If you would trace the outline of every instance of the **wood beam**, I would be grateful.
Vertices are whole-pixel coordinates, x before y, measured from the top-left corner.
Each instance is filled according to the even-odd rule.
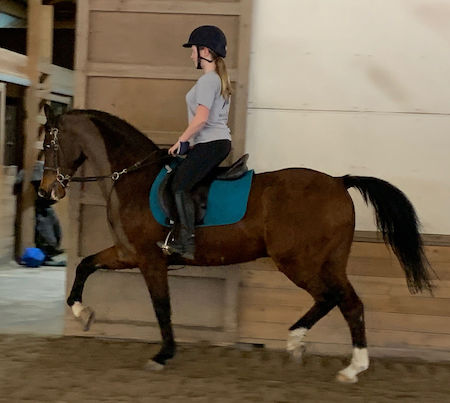
[[[87,84],[86,69],[86,63],[88,56],[88,51],[87,47],[89,34],[89,0],[78,0],[77,4],[76,25],[75,57],[75,83],[74,106],[77,108],[84,108],[86,104],[86,88]]]
[[[41,74],[39,67],[42,64],[47,65],[51,63],[53,42],[53,6],[42,6],[41,0],[28,0],[27,59],[27,75],[30,81],[30,86],[26,89],[25,102],[25,113],[26,111],[24,146],[24,159],[23,163],[24,175],[22,198],[22,204],[20,210],[22,224],[20,229],[19,244],[19,253],[25,247],[34,245],[34,208],[35,192],[30,182],[34,165],[37,159],[37,151],[35,145],[39,135],[39,123],[37,118],[40,114],[39,107],[42,98],[47,99],[50,92],[50,83],[40,82]]]
[[[182,13],[186,14],[227,15],[241,15],[240,3],[213,1],[170,1],[148,0],[129,0],[125,2],[122,0],[91,0],[89,5],[90,11],[102,11],[133,12],[164,13],[164,14],[173,13],[178,14]]]
[[[86,75],[90,77],[103,77],[138,78],[161,79],[190,80],[196,80],[200,77],[201,73],[198,71],[189,67],[157,66],[153,66],[138,64],[112,63],[92,62],[87,62],[86,67]],[[228,69],[228,71],[231,81],[236,81],[237,73],[236,69]]]
[[[24,19],[28,18],[27,17],[27,7],[15,1],[11,0],[2,0],[0,3],[0,12],[6,14],[19,18]]]
[[[0,83],[0,168],[1,170],[0,175],[4,174],[3,173],[4,156],[5,150],[5,114],[6,92],[6,86],[4,83]]]
[[[0,81],[11,82],[23,85],[29,85],[29,81],[27,73],[27,56],[4,49],[0,48]]]

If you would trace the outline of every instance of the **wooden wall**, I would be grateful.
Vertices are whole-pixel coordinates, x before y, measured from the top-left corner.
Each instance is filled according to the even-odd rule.
[[[411,356],[437,360],[450,360],[450,248],[443,246],[431,246],[425,248],[431,263],[439,278],[435,283],[437,287],[433,296],[426,294],[411,295],[408,290],[403,272],[394,255],[381,243],[354,242],[348,266],[349,278],[364,304],[369,350],[372,355],[393,355]],[[274,348],[284,348],[289,327],[299,319],[312,305],[312,298],[304,291],[299,289],[274,267],[269,259],[261,259],[241,266],[241,278],[239,300],[239,338],[241,342],[261,343]],[[305,339],[308,351],[323,353],[342,353],[351,351],[351,341],[348,327],[339,310],[335,308],[308,333]]]
[[[186,93],[200,76],[201,72],[195,69],[190,58],[190,50],[182,47],[192,30],[201,25],[218,25],[227,36],[229,52],[225,60],[236,92],[233,96],[230,123],[233,139],[233,154],[243,153],[246,114],[251,0],[213,1],[198,1],[80,0],[77,5],[76,60],[76,76],[75,107],[104,110],[123,118],[143,132],[159,145],[166,146],[173,144],[187,125]],[[175,330],[179,339],[191,340],[200,338],[221,342],[234,342],[236,338],[237,271],[226,268],[191,268],[171,274],[170,285],[173,297]],[[135,270],[118,273],[97,272],[88,280],[84,301],[98,309],[97,321],[90,335],[101,334],[122,337],[142,337],[159,340],[159,331],[154,324],[155,320],[149,297],[142,278]],[[66,287],[72,286],[75,266],[81,258],[111,245],[112,241],[105,216],[105,201],[101,198],[97,183],[79,185],[73,184],[70,195],[71,227],[72,238]],[[68,310],[66,325],[66,334],[81,334],[79,327]],[[118,292],[106,292],[106,283],[109,290],[114,289]],[[89,174],[89,165],[83,173]],[[198,306],[204,307],[200,314]]]
[[[76,107],[101,109],[124,118],[146,134],[159,145],[172,145],[187,124],[185,95],[202,73],[191,66],[190,51],[180,46],[186,42],[191,31],[198,26],[208,24],[220,26],[227,37],[229,50],[226,60],[233,84],[237,90],[233,98],[230,124],[232,131],[234,153],[243,152],[246,114],[250,13],[251,1],[245,0],[204,2],[200,1],[153,1],[83,0],[78,3],[76,58],[77,82]]]

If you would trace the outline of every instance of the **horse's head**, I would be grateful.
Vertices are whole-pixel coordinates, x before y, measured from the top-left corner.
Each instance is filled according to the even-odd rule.
[[[85,158],[80,145],[75,136],[70,136],[71,132],[67,126],[69,126],[63,115],[56,117],[50,106],[46,104],[44,108],[47,121],[45,125],[44,152],[45,156],[44,171],[39,190],[39,196],[54,200],[60,200],[65,196],[67,187],[71,178],[77,169],[83,162]]]

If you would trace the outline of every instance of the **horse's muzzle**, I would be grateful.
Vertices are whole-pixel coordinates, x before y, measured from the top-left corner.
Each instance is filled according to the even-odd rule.
[[[64,188],[58,182],[54,182],[47,191],[46,187],[41,186],[38,191],[38,195],[43,198],[50,200],[58,201],[65,197],[66,192]]]
[[[38,191],[38,196],[46,199],[50,199],[51,195],[51,192],[49,192],[44,189],[40,187]]]

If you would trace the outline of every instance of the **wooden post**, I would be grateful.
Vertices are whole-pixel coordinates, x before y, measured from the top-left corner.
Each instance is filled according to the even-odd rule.
[[[0,166],[2,166],[2,175],[3,173],[4,156],[5,150],[5,115],[6,93],[6,86],[4,83],[0,83]]]
[[[235,131],[233,134],[233,160],[242,155],[245,151],[245,147],[247,112],[248,88],[249,63],[250,41],[251,36],[252,0],[241,0],[241,11],[239,25],[239,38],[238,61],[238,73],[236,85],[237,91],[234,101],[236,103],[234,123]]]
[[[21,208],[20,212],[22,220],[19,243],[21,252],[25,247],[34,245],[34,208],[35,192],[30,183],[33,167],[37,157],[38,151],[35,146],[39,133],[39,105],[42,98],[46,98],[45,93],[49,91],[49,86],[45,79],[47,75],[42,75],[40,70],[41,66],[50,65],[52,58],[53,34],[53,6],[42,6],[41,0],[29,0],[28,6],[27,53],[28,58],[27,73],[30,83],[25,96],[25,108],[26,114],[24,144],[24,177]]]

